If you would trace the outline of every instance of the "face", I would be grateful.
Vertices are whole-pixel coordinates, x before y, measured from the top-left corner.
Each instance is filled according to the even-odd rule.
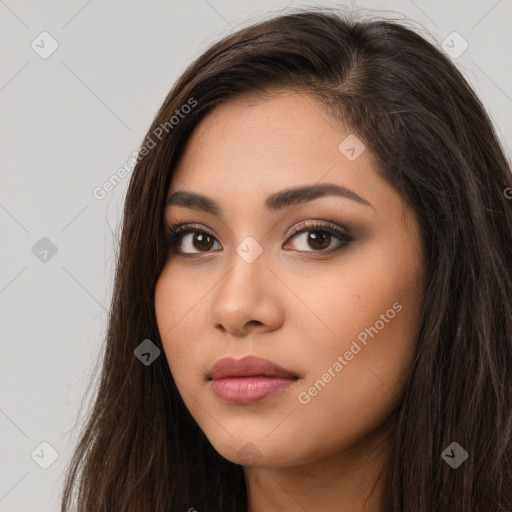
[[[179,191],[207,196],[219,209],[205,208],[210,202],[177,195],[165,211],[165,227],[182,225],[186,231],[176,236],[156,286],[155,304],[158,327],[172,375],[187,408],[218,453],[233,462],[261,467],[296,466],[348,451],[374,435],[397,403],[415,354],[423,292],[423,255],[418,220],[394,188],[376,173],[371,154],[351,132],[327,115],[313,98],[297,93],[285,92],[269,97],[244,96],[217,107],[205,117],[192,134],[173,177],[167,197]],[[270,377],[237,377],[209,380],[208,375],[216,361],[226,357],[237,359],[252,355],[268,360],[287,370],[294,379]],[[297,187],[300,192],[282,194]]]

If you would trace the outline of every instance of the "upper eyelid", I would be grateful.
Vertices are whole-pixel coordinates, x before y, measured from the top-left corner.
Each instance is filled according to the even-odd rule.
[[[353,238],[349,229],[344,226],[338,226],[333,221],[314,219],[309,221],[302,221],[288,230],[285,235],[288,241],[291,238],[297,235],[310,231],[325,229],[326,232],[335,231],[334,236],[338,238],[343,236],[346,238]],[[187,222],[178,223],[168,226],[170,232],[177,230],[178,232],[176,236],[184,236],[191,233],[198,232],[204,232],[213,237],[216,241],[220,243],[219,238],[208,228],[206,228],[199,224]]]

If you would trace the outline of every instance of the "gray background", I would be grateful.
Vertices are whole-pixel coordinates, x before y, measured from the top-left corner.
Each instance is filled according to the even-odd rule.
[[[339,5],[343,2],[312,2],[266,1],[241,3],[233,0],[196,0],[187,2],[82,0],[62,2],[0,0],[0,45],[2,49],[0,75],[1,137],[2,168],[0,190],[1,259],[0,264],[1,351],[0,373],[0,511],[57,511],[64,469],[78,436],[74,426],[106,329],[106,313],[111,295],[121,212],[129,175],[101,201],[93,197],[93,189],[103,184],[137,150],[162,100],[185,67],[214,41],[270,11],[309,5]],[[370,9],[390,17],[411,19],[412,26],[439,45],[455,30],[470,44],[455,61],[488,108],[510,160],[512,133],[512,78],[510,52],[512,45],[512,0],[486,1],[375,1],[344,2],[349,7]],[[31,47],[33,41],[47,51],[51,41],[38,36],[45,30],[58,42],[58,49],[45,60]],[[49,443],[59,456],[46,470],[40,466],[52,462],[52,450],[41,442]],[[48,248],[47,237],[57,249],[56,254],[40,252]]]

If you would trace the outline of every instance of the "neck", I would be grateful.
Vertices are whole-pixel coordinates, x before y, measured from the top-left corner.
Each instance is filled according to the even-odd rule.
[[[298,511],[311,512],[319,511],[326,512],[381,512],[383,503],[385,464],[389,449],[390,436],[383,433],[360,442],[357,446],[314,461],[289,467],[243,467],[248,493],[248,512],[294,512]]]

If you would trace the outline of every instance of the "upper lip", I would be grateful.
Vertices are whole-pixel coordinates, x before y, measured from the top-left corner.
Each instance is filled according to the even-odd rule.
[[[208,379],[220,379],[230,377],[239,377],[262,376],[274,377],[297,378],[294,373],[281,367],[271,361],[255,356],[246,356],[240,359],[235,359],[231,357],[222,358],[216,362],[207,375]]]

